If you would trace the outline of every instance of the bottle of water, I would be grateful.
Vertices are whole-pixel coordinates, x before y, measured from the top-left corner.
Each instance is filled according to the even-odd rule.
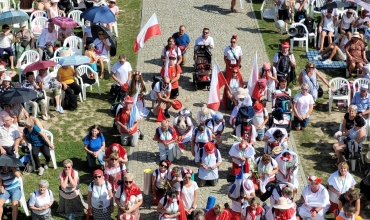
[[[68,220],[73,220],[73,215],[74,214],[70,213]]]

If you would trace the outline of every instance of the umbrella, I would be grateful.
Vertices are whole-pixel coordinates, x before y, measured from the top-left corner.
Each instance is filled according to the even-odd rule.
[[[0,25],[8,24],[9,25],[17,24],[22,22],[30,20],[29,19],[29,15],[26,13],[22,11],[18,10],[14,10],[10,11],[7,11],[0,14]]]
[[[117,43],[116,38],[112,32],[106,27],[99,25],[92,25],[91,30],[91,31],[93,38],[94,39],[98,38],[98,31],[101,30],[104,32],[104,35],[106,39],[108,39],[111,44],[112,47],[117,48]]]
[[[73,66],[85,64],[90,62],[90,58],[88,56],[74,55],[75,56],[71,56],[60,59],[58,63],[59,64],[62,66]]]
[[[82,18],[89,21],[93,23],[102,23],[107,24],[112,22],[116,22],[116,20],[115,16],[111,10],[107,7],[100,6],[96,6],[85,10],[81,15]]]
[[[36,91],[30,89],[22,88],[14,88],[16,89],[7,90],[0,94],[0,100],[1,102],[5,102],[9,104],[19,103],[23,103],[31,100],[36,99],[37,95]]]
[[[328,4],[327,4],[320,8],[323,9],[330,9],[337,8],[348,7],[349,5],[348,3],[344,2],[332,2]]]
[[[32,72],[36,70],[45,69],[47,68],[56,66],[57,64],[56,62],[49,60],[45,61],[38,61],[27,66],[23,71],[23,73],[30,72]]]
[[[71,18],[65,17],[57,17],[47,20],[53,24],[60,26],[62,28],[74,28],[78,26],[78,23]]]
[[[5,154],[1,154],[3,155],[0,155],[0,166],[15,167],[24,167],[24,164],[18,159],[14,157],[11,157]]]

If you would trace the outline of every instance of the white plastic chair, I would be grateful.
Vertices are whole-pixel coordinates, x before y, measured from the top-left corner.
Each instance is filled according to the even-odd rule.
[[[21,193],[21,200],[20,198],[19,203],[23,209],[26,215],[26,216],[30,216],[30,215],[27,202],[25,196],[24,190],[23,181],[22,177],[16,177],[16,178],[18,181],[20,185]],[[9,199],[5,201],[5,204],[7,204],[11,203],[11,200]]]
[[[321,11],[314,10],[315,8],[316,7],[321,8],[324,4],[325,6],[325,0],[312,0],[311,3],[310,17],[313,18],[314,18],[314,14],[321,14]]]
[[[30,16],[29,20],[30,22],[34,19],[38,17],[41,17],[48,18],[48,14],[44,11],[40,10],[35,10],[37,11],[33,11]]]
[[[54,51],[53,58],[55,58],[60,57],[58,56],[57,56],[59,52],[60,54],[60,51],[64,49],[64,47],[60,47],[58,48]]]
[[[98,73],[93,70],[90,66],[86,65],[81,65],[76,68],[76,70],[78,74],[78,78],[79,78],[81,82],[80,86],[81,85],[83,99],[86,100],[86,91],[87,87],[90,87],[90,91],[92,91],[92,86],[96,84],[97,84],[98,88],[99,95],[101,95],[99,79]],[[81,76],[85,74],[89,74],[87,73],[92,72],[94,75],[96,80],[95,84],[91,85],[86,83],[83,83]]]
[[[61,17],[66,17],[66,15],[64,11],[58,10],[58,16]]]
[[[43,29],[46,27],[47,21],[48,19],[44,17],[36,17],[30,22],[31,32],[33,32],[34,35],[37,40],[41,34]]]
[[[71,18],[78,23],[78,26],[76,27],[81,27],[83,32],[84,32],[85,27],[85,23],[83,18],[81,18],[82,11],[78,10],[74,10],[68,13],[68,17]]]
[[[16,5],[14,1],[15,0],[0,0],[0,7],[2,11],[2,12],[11,11],[9,10],[14,10],[16,9]],[[13,3],[13,6],[11,6],[11,3]]]
[[[18,72],[19,78],[19,82],[21,82],[21,76],[22,72],[28,65],[38,61],[40,60],[39,53],[33,50],[27,50],[29,51],[24,51],[20,57],[17,61]],[[21,63],[25,60],[26,63],[24,64]]]
[[[57,164],[56,160],[55,151],[54,149],[50,149],[51,160],[53,164],[53,168],[56,169],[57,169]],[[54,140],[53,135],[50,131],[46,130],[41,130],[41,132],[45,134],[49,139],[52,145],[54,146]],[[34,166],[36,166],[32,156],[31,154],[31,160],[34,171],[35,170],[39,169]],[[32,152],[32,148],[31,144],[27,145],[29,146],[30,152]],[[40,152],[38,156],[42,156],[44,155]]]
[[[63,47],[67,47],[68,46],[71,50],[72,54],[70,55],[82,55],[83,46],[83,42],[82,39],[76,36],[72,36],[68,37],[64,40]]]
[[[108,4],[105,0],[101,0],[97,2],[94,2],[94,6],[108,6]]]
[[[344,105],[346,106],[350,103],[351,97],[350,98],[351,92],[351,90],[349,82],[346,79],[338,77],[336,78],[334,78],[329,81],[330,88],[328,89],[329,95],[329,115],[331,112],[333,100],[345,100],[345,101]],[[347,88],[343,91],[347,92],[344,94],[340,94],[336,95],[332,93],[343,88]]]
[[[316,49],[317,41],[317,25],[315,21],[313,24],[314,30],[314,32],[310,33],[308,33],[308,37],[311,44],[313,38],[314,42],[314,46]],[[302,19],[299,23],[304,24],[305,20],[306,19]]]
[[[21,9],[20,6],[20,0],[17,5],[18,10],[22,11],[26,13],[32,13],[34,10],[34,5],[32,2],[31,7],[32,8],[26,9]]]
[[[118,31],[117,22],[114,22],[112,26],[113,30],[115,33],[116,37],[118,37]]]
[[[110,54],[108,50],[107,58],[104,59],[103,62],[106,62],[108,70],[109,75],[111,72],[110,56]]]
[[[364,78],[357,78],[353,83],[353,98],[355,94],[355,93],[360,90],[361,85],[365,85],[364,84],[369,86],[370,88],[370,79]]]
[[[297,27],[295,28],[299,27],[303,27],[304,29],[304,36],[300,38],[296,37],[291,38],[290,41],[290,52],[292,53],[293,51],[294,41],[298,41],[302,48],[303,46],[302,42],[303,44],[305,41],[306,47],[306,52],[308,52],[308,38],[309,34],[307,29],[305,25],[300,23],[294,23],[290,26]]]
[[[262,4],[260,10],[262,20],[263,18],[276,21],[278,16],[278,8],[272,0],[264,0]],[[265,6],[265,10],[264,8]]]

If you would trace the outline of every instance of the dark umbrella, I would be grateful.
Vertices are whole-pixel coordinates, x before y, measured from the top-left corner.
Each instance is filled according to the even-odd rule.
[[[91,29],[91,33],[94,39],[98,38],[98,31],[102,30],[104,33],[105,38],[107,38],[110,42],[112,47],[117,48],[117,42],[116,38],[112,32],[106,27],[99,25],[92,25]]]
[[[1,154],[3,155],[0,155],[0,166],[15,167],[24,167],[24,164],[18,159],[14,157],[11,157],[5,154]]]
[[[37,95],[36,91],[30,89],[24,88],[17,88],[15,89],[7,90],[0,94],[0,100],[1,102],[5,102],[9,104],[19,103],[23,103],[31,100],[36,99]]]
[[[320,8],[323,9],[328,9],[339,8],[348,7],[349,5],[348,3],[344,2],[332,2],[328,4],[327,4]]]
[[[81,17],[85,20],[87,20],[93,23],[101,23],[106,24],[117,21],[115,16],[111,10],[107,7],[100,6],[96,6],[85,10],[81,15]]]

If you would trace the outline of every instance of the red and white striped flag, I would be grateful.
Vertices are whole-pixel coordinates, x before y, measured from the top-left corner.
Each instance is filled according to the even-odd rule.
[[[220,106],[220,89],[226,84],[226,80],[216,61],[215,60],[212,71],[212,76],[211,81],[209,94],[207,106],[212,109],[216,111],[218,111],[218,110]]]
[[[257,84],[258,78],[258,66],[257,57],[257,53],[256,51],[251,73],[249,78],[247,87],[249,91],[249,94],[252,96],[254,89],[255,85]]]
[[[155,13],[154,13],[149,20],[142,29],[139,34],[135,40],[134,45],[134,52],[136,53],[139,49],[144,47],[144,43],[149,39],[154,36],[161,35],[161,32],[159,24]]]

